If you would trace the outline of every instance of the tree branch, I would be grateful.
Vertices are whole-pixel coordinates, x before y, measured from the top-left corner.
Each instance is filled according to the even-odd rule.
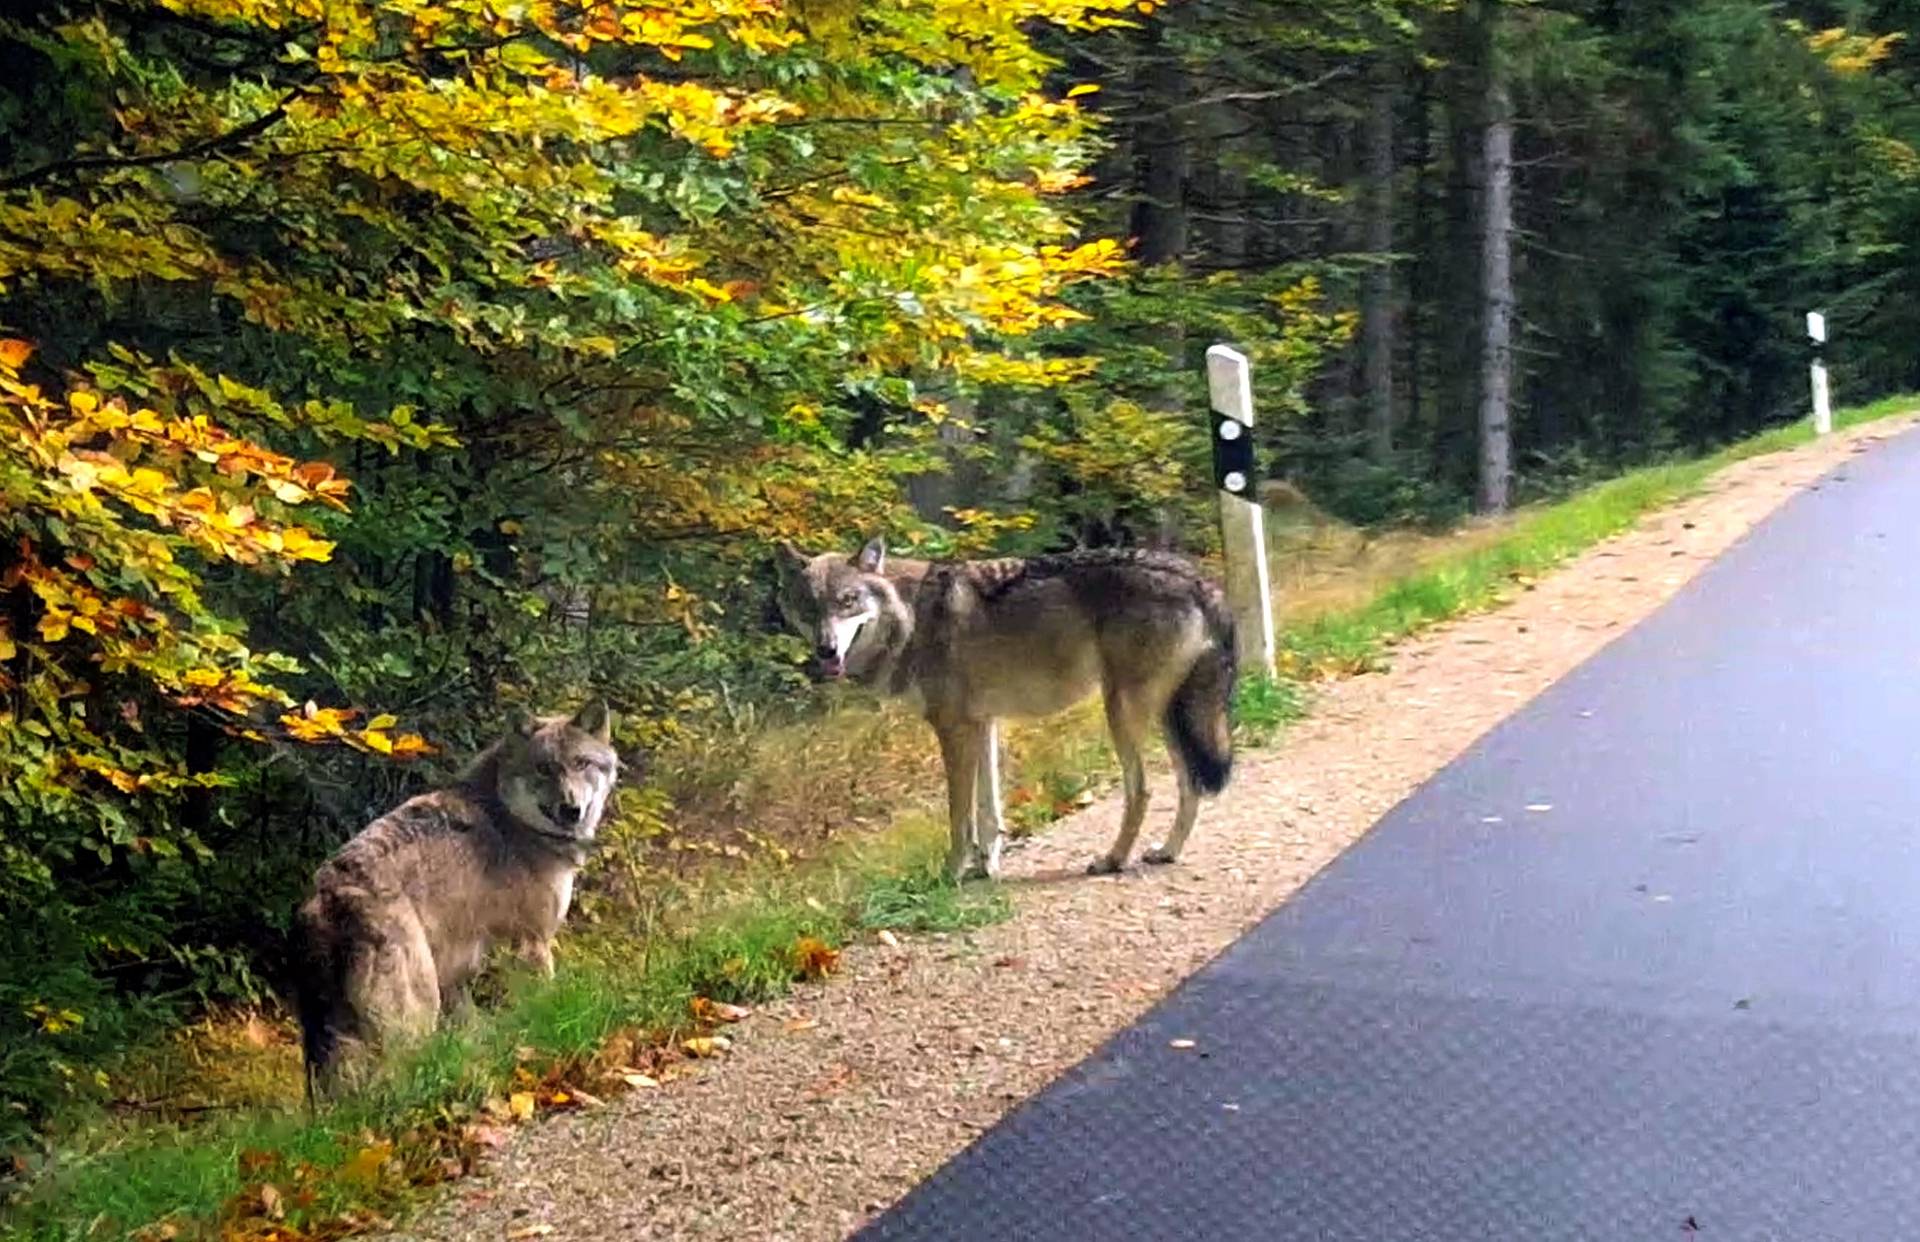
[[[1223,103],[1254,102],[1285,98],[1311,91],[1352,74],[1352,66],[1340,66],[1309,80],[1270,90],[1221,92],[1169,106],[1159,110],[1162,115],[1173,114]]]
[[[229,131],[177,150],[138,156],[88,156],[56,161],[0,180],[0,191],[12,191],[30,187],[70,174],[94,170],[144,167],[195,159],[246,143],[266,132],[285,118],[289,106],[306,88],[302,86],[288,91],[274,108]]]

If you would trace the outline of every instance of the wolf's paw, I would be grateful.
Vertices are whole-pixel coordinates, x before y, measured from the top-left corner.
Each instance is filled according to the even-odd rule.
[[[1119,874],[1124,868],[1124,862],[1109,855],[1102,855],[1088,864],[1085,873],[1092,876]]]
[[[1142,856],[1142,861],[1147,864],[1158,865],[1168,865],[1177,861],[1177,854],[1169,850],[1165,845],[1150,848]]]

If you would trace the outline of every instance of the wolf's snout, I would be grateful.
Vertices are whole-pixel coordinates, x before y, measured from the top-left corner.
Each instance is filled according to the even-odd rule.
[[[829,643],[822,643],[816,646],[815,654],[816,664],[821,675],[828,678],[838,678],[843,672],[843,660],[836,647]]]
[[[557,823],[569,827],[575,827],[579,825],[584,817],[584,807],[569,803],[564,803],[556,808],[555,818]]]

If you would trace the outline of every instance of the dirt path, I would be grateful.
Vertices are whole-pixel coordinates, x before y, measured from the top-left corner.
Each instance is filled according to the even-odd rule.
[[[1499,610],[1441,627],[1396,649],[1390,671],[1329,685],[1280,747],[1246,758],[1224,800],[1206,810],[1181,866],[1092,880],[1079,870],[1112,837],[1119,806],[1110,800],[1060,824],[1008,860],[1020,907],[1014,920],[968,936],[849,947],[839,978],[766,1008],[738,1028],[734,1054],[699,1075],[529,1129],[485,1177],[459,1185],[401,1236],[409,1238],[836,1239],[906,1191],[1008,1110],[1125,1025],[1338,854],[1384,812],[1498,722],[1650,611],[1793,493],[1868,444],[1914,425],[1907,417],[1727,469],[1704,492],[1585,554]],[[1162,796],[1154,823],[1171,813]]]

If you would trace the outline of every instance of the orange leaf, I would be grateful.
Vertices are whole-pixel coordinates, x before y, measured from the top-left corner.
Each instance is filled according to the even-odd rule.
[[[840,954],[838,950],[813,937],[801,937],[793,947],[792,954],[797,972],[803,979],[816,980],[824,977],[836,968]]]
[[[16,338],[0,339],[0,367],[15,371],[26,364],[36,350],[36,346],[30,342]]]

